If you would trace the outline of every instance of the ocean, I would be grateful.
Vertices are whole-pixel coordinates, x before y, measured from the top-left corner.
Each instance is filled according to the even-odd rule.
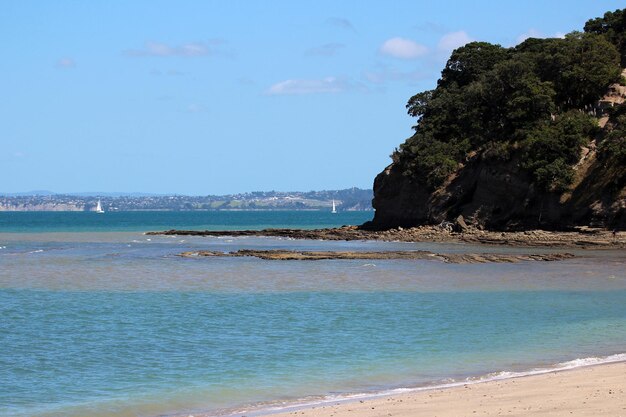
[[[255,237],[203,237],[145,236],[143,231],[172,229],[257,229],[269,227],[317,228],[361,223],[371,218],[372,212],[329,213],[315,212],[136,212],[128,213],[0,213],[0,416],[181,416],[254,415],[285,408],[414,389],[458,384],[626,359],[626,257],[624,251],[574,251],[579,256],[564,261],[458,265],[431,260],[378,260],[270,261],[253,258],[183,258],[176,255],[189,250],[288,249],[325,250],[429,250],[435,252],[549,252],[555,249],[528,249],[428,243],[313,241]]]

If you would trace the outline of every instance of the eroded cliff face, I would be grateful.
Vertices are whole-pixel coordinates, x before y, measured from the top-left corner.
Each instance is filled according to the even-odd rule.
[[[373,206],[376,211],[373,221],[365,225],[367,229],[382,229],[416,226],[426,224],[438,224],[444,221],[454,222],[460,214],[471,225],[492,230],[561,229],[583,225],[604,227],[626,230],[626,166],[615,161],[600,160],[596,154],[594,145],[583,150],[580,163],[576,166],[576,178],[570,189],[563,193],[539,191],[528,174],[520,166],[519,158],[513,156],[507,161],[495,160],[476,155],[459,168],[442,186],[435,190],[429,190],[427,186],[402,173],[398,165],[392,164],[377,176],[374,182],[374,193]]]

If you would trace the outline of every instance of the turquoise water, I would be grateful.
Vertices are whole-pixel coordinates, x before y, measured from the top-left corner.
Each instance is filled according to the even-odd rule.
[[[356,393],[373,393],[401,387],[418,387],[490,377],[507,371],[524,372],[582,358],[575,364],[626,352],[626,257],[619,251],[584,252],[580,257],[561,262],[541,263],[453,265],[434,261],[376,261],[332,260],[307,262],[230,258],[187,259],[175,256],[182,251],[203,249],[227,251],[243,248],[272,248],[346,250],[390,250],[477,251],[469,246],[401,243],[299,241],[269,238],[149,237],[133,230],[132,223],[120,232],[118,223],[106,232],[82,228],[80,233],[46,227],[44,220],[29,218],[29,224],[12,223],[12,232],[0,234],[0,416],[126,416],[250,414],[250,410],[262,410],[305,401],[322,401]],[[317,224],[316,213],[301,213],[295,224]],[[241,216],[241,224],[261,223],[253,212]],[[283,227],[277,213],[262,220]]]
[[[110,212],[103,214],[92,212],[0,212],[0,232],[73,232],[106,231],[138,231],[171,229],[212,230],[234,230],[284,227],[308,229],[361,224],[373,218],[373,212],[341,212],[334,214],[324,211],[254,211],[219,211],[189,212],[153,211],[151,212]]]

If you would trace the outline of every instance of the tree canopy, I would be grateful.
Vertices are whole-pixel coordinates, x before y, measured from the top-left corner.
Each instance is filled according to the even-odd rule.
[[[408,114],[417,118],[414,135],[406,140],[394,157],[405,173],[435,189],[464,162],[470,152],[488,155],[510,155],[514,152],[521,160],[521,167],[530,173],[538,186],[548,190],[564,190],[571,181],[573,172],[571,166],[577,159],[583,146],[595,132],[597,124],[590,111],[611,84],[619,80],[626,42],[624,31],[626,15],[622,9],[586,23],[584,32],[572,32],[563,38],[541,39],[531,38],[512,48],[505,48],[484,42],[472,42],[453,51],[443,70],[435,89],[415,94],[407,103]]]

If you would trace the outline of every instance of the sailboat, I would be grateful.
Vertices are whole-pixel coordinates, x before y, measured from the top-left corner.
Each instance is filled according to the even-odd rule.
[[[332,201],[332,209],[331,213],[336,214],[337,212],[334,198]]]
[[[95,211],[97,213],[103,213],[106,212],[102,209],[101,202],[102,201],[98,200]]]

